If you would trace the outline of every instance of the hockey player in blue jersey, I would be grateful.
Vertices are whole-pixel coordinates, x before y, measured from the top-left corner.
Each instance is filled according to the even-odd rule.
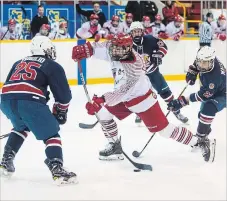
[[[162,59],[167,53],[167,47],[165,43],[160,39],[156,38],[151,35],[144,35],[144,28],[142,24],[140,22],[136,21],[137,22],[132,22],[132,23],[130,27],[130,32],[133,39],[133,47],[135,51],[136,51],[143,56],[147,66],[145,70],[147,75],[149,78],[152,85],[159,95],[163,98],[166,103],[169,103],[174,97],[168,85],[163,76],[159,71],[159,67],[162,63]],[[188,118],[183,116],[180,112],[180,110],[173,112],[177,119],[184,123],[188,123]],[[139,123],[141,120],[137,117],[135,122]]]
[[[63,124],[66,123],[69,103],[71,99],[71,93],[64,70],[61,65],[55,62],[56,56],[55,47],[48,37],[42,36],[37,36],[32,39],[30,48],[32,56],[26,57],[14,63],[9,73],[2,89],[0,108],[7,118],[12,122],[13,128],[7,141],[4,150],[2,161],[0,165],[1,174],[4,176],[11,176],[15,171],[14,163],[13,162],[16,155],[30,131],[34,134],[37,140],[43,141],[46,146],[45,151],[47,159],[46,158],[45,163],[51,172],[54,180],[57,184],[68,184],[76,182],[76,174],[68,171],[63,168],[63,158],[61,142],[61,138],[59,134],[60,129],[59,124]],[[48,85],[53,94],[55,101],[52,113],[51,112],[46,104],[48,100],[48,93],[47,89]]]
[[[168,105],[168,109],[172,111],[177,111],[191,102],[192,103],[198,101],[202,102],[198,116],[199,118],[199,124],[197,128],[197,134],[196,134],[199,139],[199,144],[198,142],[197,147],[201,148],[205,161],[210,161],[214,160],[215,149],[216,141],[215,139],[208,139],[208,135],[210,134],[211,130],[211,124],[217,113],[226,108],[226,70],[222,63],[216,58],[214,49],[208,46],[204,46],[198,51],[196,59],[193,64],[189,66],[188,72],[186,76],[186,81],[193,85],[194,85],[198,74],[201,84],[200,90],[196,93],[192,93],[189,97],[182,96],[175,100],[171,101]]]

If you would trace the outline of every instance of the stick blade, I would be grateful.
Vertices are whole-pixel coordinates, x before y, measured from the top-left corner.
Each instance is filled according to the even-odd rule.
[[[79,123],[79,127],[83,129],[91,129],[95,127],[96,123],[95,124],[91,124]]]

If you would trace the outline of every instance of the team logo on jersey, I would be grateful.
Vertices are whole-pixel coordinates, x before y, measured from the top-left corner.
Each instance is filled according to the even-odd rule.
[[[150,65],[151,61],[150,60],[150,56],[147,54],[143,54],[143,58],[145,63],[145,69],[146,67],[145,71]]]
[[[210,83],[209,86],[210,89],[214,89],[214,84],[212,83]]]
[[[125,19],[125,9],[115,9],[114,11],[115,15],[119,16],[121,22],[123,22]]]
[[[203,95],[204,97],[209,98],[214,95],[212,94],[208,91],[206,91]]]
[[[50,23],[59,22],[60,18],[65,17],[63,18],[68,19],[69,17],[69,12],[68,8],[47,8],[46,11],[46,15],[48,18],[48,20]]]

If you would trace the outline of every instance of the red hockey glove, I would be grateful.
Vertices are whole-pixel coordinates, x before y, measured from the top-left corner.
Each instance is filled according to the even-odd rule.
[[[64,106],[64,105],[58,103],[54,103],[52,111],[52,113],[55,117],[59,124],[61,124],[61,125],[66,123],[67,119],[68,106]]]
[[[167,109],[174,112],[178,111],[183,107],[189,104],[189,103],[184,96],[181,96],[177,99],[175,99],[171,101],[167,104],[168,108]]]
[[[92,35],[93,37],[97,32],[98,26],[91,26],[89,30],[87,31],[90,32]]]
[[[91,57],[93,54],[93,49],[90,43],[91,42],[87,42],[86,44],[74,46],[73,48],[72,55],[72,59],[75,61],[81,60],[82,59]]]
[[[218,39],[219,39],[223,41],[227,40],[226,39],[226,35],[224,34],[220,34],[218,35]]]
[[[105,102],[105,100],[103,96],[101,97],[97,97],[95,94],[94,97],[92,99],[92,103],[88,102],[86,104],[86,106],[85,106],[89,115],[93,115],[99,111],[102,107]]]
[[[160,32],[158,36],[160,38],[164,39],[168,39],[168,37],[167,33],[161,32]]]
[[[176,34],[173,38],[174,41],[179,41],[180,37],[181,36],[177,34],[177,36]]]

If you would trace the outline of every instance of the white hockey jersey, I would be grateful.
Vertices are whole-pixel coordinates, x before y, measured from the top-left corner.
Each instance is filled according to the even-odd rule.
[[[111,20],[108,21],[103,24],[103,28],[105,31],[104,37],[105,36],[109,34],[113,34],[113,35],[121,33],[123,33],[123,27],[122,23],[119,23],[118,27],[113,27],[111,23]]]
[[[153,36],[158,38],[159,32],[165,32],[166,30],[166,28],[164,24],[162,23],[158,24],[154,22],[152,23],[151,24],[152,30],[152,34]]]
[[[124,22],[121,22],[121,26],[123,27],[123,32],[127,34],[130,33],[130,24],[127,24],[126,21],[122,21]]]
[[[213,33],[214,34],[227,34],[227,24],[226,23],[222,26],[219,25],[217,21],[213,21],[212,23],[211,21],[211,25]]]
[[[17,24],[13,32],[11,34],[8,30],[7,32],[8,28],[9,27],[5,26],[0,28],[0,39],[5,40],[17,40],[21,38],[22,34],[22,29],[20,24]]]
[[[145,94],[151,89],[151,84],[148,77],[145,74],[145,63],[142,57],[138,53],[133,50],[133,53],[135,57],[135,61],[126,62],[122,61],[112,61],[109,54],[108,50],[109,46],[109,42],[97,42],[99,43],[94,42],[92,45],[94,49],[94,56],[98,59],[104,60],[110,62],[113,76],[114,80],[114,91],[105,93],[104,95],[107,105],[112,106],[116,105],[121,102],[129,101]]]
[[[170,38],[176,35],[177,34],[183,35],[182,34],[184,31],[184,27],[183,22],[179,28],[174,25],[174,21],[170,22],[166,27],[166,32]]]
[[[71,38],[69,34],[69,33],[64,34],[66,35],[60,34],[59,32],[55,34],[52,34],[52,33],[48,36],[52,39],[70,39]]]
[[[100,32],[101,28],[101,25],[99,24],[95,27],[91,27],[90,24],[90,22],[86,22],[82,24],[81,28],[78,29],[74,37],[75,38],[79,37],[83,39],[91,38],[94,35],[90,32],[89,31],[91,28],[93,32]]]

